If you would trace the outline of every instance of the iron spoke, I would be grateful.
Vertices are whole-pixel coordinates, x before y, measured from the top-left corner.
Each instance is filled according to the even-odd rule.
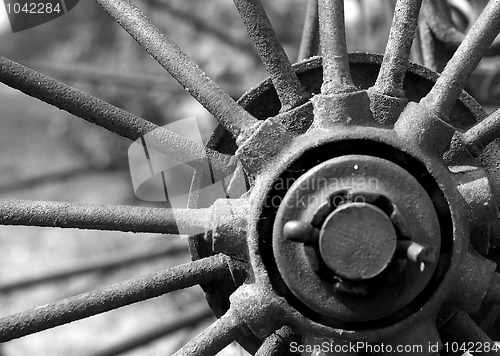
[[[147,0],[148,5],[155,9],[166,11],[176,19],[182,20],[184,24],[187,23],[202,33],[210,35],[216,39],[247,55],[250,55],[258,60],[259,58],[251,46],[232,35],[232,32],[224,28],[219,27],[212,23],[210,23],[192,13],[182,10],[174,6],[167,0]]]
[[[239,13],[256,48],[270,76],[282,105],[282,111],[287,111],[304,103],[307,99],[307,95],[301,85],[280,42],[260,1],[261,0],[233,0]]]
[[[319,29],[318,6],[318,0],[309,0],[307,6],[306,14],[300,46],[298,58],[299,62],[303,60],[319,54]]]
[[[146,135],[154,149],[170,158],[175,159],[207,174],[207,162],[210,166],[210,169],[214,176],[224,176],[233,171],[236,163],[232,157],[206,148],[183,137],[105,102],[62,83],[6,58],[0,56],[0,81],[9,86],[31,96],[55,106],[83,119],[134,141]]]
[[[490,0],[480,16],[476,21],[471,29],[447,65],[431,90],[426,97],[422,99],[421,103],[445,119],[449,116],[452,108],[464,86],[465,82],[468,77],[476,67],[481,59],[488,49],[500,30],[500,0]]]
[[[284,326],[276,331],[265,339],[261,346],[255,354],[255,356],[277,356],[285,354],[290,350],[290,343],[295,340],[299,345],[300,341],[300,336],[292,331],[290,327]]]
[[[395,8],[393,20],[383,60],[379,74],[373,89],[381,94],[397,98],[401,98],[405,97],[403,87],[403,83],[408,64],[413,39],[415,35],[422,0],[398,0]]]
[[[468,314],[463,311],[458,311],[443,327],[446,333],[454,337],[453,338],[462,343],[471,343],[475,345],[481,345],[482,350],[481,354],[491,356],[496,356],[500,355],[500,352],[496,351],[495,343],[491,340],[481,328],[475,324]],[[485,350],[485,345],[490,345],[490,350],[489,352]]]
[[[172,234],[197,234],[210,228],[211,209],[170,209],[124,206],[85,204],[35,201],[13,200],[0,200],[0,225],[16,225],[50,227],[71,228],[133,232]]]
[[[31,96],[48,103],[97,125],[107,129],[124,137],[135,140],[159,127],[148,121],[144,120],[114,106],[46,76],[20,64],[0,56],[0,81],[13,88],[21,91]]]
[[[0,342],[4,342],[95,315],[158,296],[177,290],[219,279],[230,279],[232,274],[227,257],[222,254],[191,262],[124,282],[119,283],[87,293],[83,294],[0,319]],[[231,267],[242,269],[244,267],[238,264]]]
[[[63,268],[57,271],[43,273],[37,276],[29,277],[11,282],[0,284],[0,293],[6,293],[18,289],[31,287],[88,273],[96,272],[123,267],[127,267],[133,264],[144,262],[148,262],[158,258],[187,251],[186,243],[171,243],[162,246],[157,243],[145,247],[134,247],[132,250],[122,251],[118,253],[108,254],[104,257],[96,258],[89,260]]]
[[[161,65],[199,102],[227,129],[237,138],[245,129],[249,129],[257,124],[257,120],[253,117],[210,79],[197,64],[192,61],[179,47],[156,26],[152,23],[150,19],[129,0],[96,0],[106,12],[141,45],[145,48],[150,55]]]
[[[345,31],[344,6],[344,0],[319,0],[319,19],[320,39],[321,49],[323,57],[323,83],[321,91],[323,95],[335,94],[336,93],[357,91],[357,89],[354,85],[352,80],[349,67]]]
[[[245,324],[240,317],[230,308],[225,314],[200,334],[194,338],[187,344],[172,356],[211,356],[215,355],[225,347],[235,340],[238,336],[239,329]]]
[[[500,136],[500,109],[498,109],[482,121],[478,123],[468,130],[462,135],[462,139],[465,144],[469,149],[471,153],[477,156],[488,144],[492,142]]]
[[[93,356],[116,356],[134,349],[143,346],[156,340],[167,336],[186,327],[191,327],[214,316],[211,311],[206,305],[204,305],[195,309],[188,309],[181,314],[176,316],[171,320],[169,320],[151,330],[141,331],[129,337],[120,343],[118,343],[100,351],[90,354]]]

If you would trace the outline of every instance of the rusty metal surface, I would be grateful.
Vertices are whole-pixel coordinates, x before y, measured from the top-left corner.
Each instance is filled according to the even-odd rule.
[[[186,345],[176,352],[173,356],[214,356],[221,350],[236,339],[243,322],[234,311],[230,309],[227,313],[222,316],[208,328],[194,338]]]
[[[289,327],[282,327],[265,339],[265,340],[255,354],[255,356],[275,356],[292,355],[297,354],[290,351],[290,345],[293,341],[298,345],[301,341],[300,335],[296,333]]]
[[[445,68],[434,86],[426,97],[422,100],[422,104],[442,118],[447,119],[458,96],[464,87],[466,79],[476,67],[497,35],[500,30],[500,0],[491,0],[465,38]]]
[[[260,56],[273,83],[281,102],[283,112],[287,111],[307,101],[308,96],[300,84],[287,56],[275,33],[273,28],[260,0],[234,0],[235,5]]]
[[[96,0],[102,7],[107,12],[161,65],[181,84],[183,88],[199,102],[223,125],[236,137],[256,124],[256,120],[210,79],[197,64],[192,61],[178,46],[157,27],[152,23],[150,19],[129,0]]]
[[[458,28],[451,15],[452,11],[450,5],[447,1],[435,0],[425,0],[422,12],[424,21],[431,30],[433,35],[441,45],[445,47],[440,49],[451,52],[457,49],[465,38],[467,34]],[[500,54],[500,42],[495,41],[484,55],[487,56],[495,56]],[[478,20],[474,18],[475,13],[472,11],[471,12],[462,14],[468,17],[469,22],[476,21]],[[479,6],[488,2],[483,0],[478,1],[474,0]],[[479,10],[477,9],[471,8],[467,10]],[[463,9],[459,12],[462,12],[466,9]]]
[[[381,68],[375,83],[369,90],[371,110],[374,114],[376,121],[382,124],[394,124],[407,103],[403,87],[404,79],[408,66],[408,62],[418,22],[418,16],[421,6],[422,0],[401,0],[396,2],[393,20]]]
[[[196,169],[206,173],[209,164],[215,176],[225,176],[233,170],[236,163],[233,158],[208,149],[181,136],[121,109],[101,100],[71,87],[6,58],[0,56],[0,81],[31,96],[55,106],[87,121],[134,141],[146,135],[153,148],[173,159],[176,159]]]
[[[14,200],[0,200],[0,225],[13,225],[36,226],[106,230],[172,234],[183,233],[188,234],[191,229],[195,233],[210,229],[211,209],[170,209],[139,207],[86,204]]]
[[[344,0],[318,0],[319,24],[321,50],[323,58],[323,81],[321,93],[325,95],[350,92],[357,90],[352,81],[349,66],[345,33],[344,4]]]
[[[156,326],[154,329],[144,331],[142,330],[120,343],[117,343],[111,346],[93,353],[88,354],[87,356],[113,356],[120,355],[143,346],[156,340],[161,339],[171,334],[187,328],[192,328],[201,322],[213,318],[213,314],[207,306],[203,305],[203,306],[183,311],[176,319],[166,321],[161,325]]]
[[[500,137],[500,110],[496,110],[485,119],[468,130],[463,134],[462,138],[465,144],[473,155],[477,157],[483,151],[486,146],[492,142],[497,138]]]
[[[372,89],[384,95],[399,98],[405,98],[403,87],[404,77],[406,73],[412,42],[416,32],[418,17],[422,0],[400,0],[397,1],[389,37],[379,75],[375,84]]]
[[[4,342],[88,317],[134,303],[159,296],[169,292],[216,279],[226,279],[231,278],[231,272],[245,267],[238,264],[232,264],[227,256],[217,255],[212,257],[191,262],[146,276],[115,284],[107,287],[49,304],[24,312],[0,319],[0,342]]]
[[[495,227],[498,223],[498,182],[490,183],[493,163],[483,164],[480,149],[495,138],[496,114],[471,129],[486,114],[461,88],[500,29],[500,0],[492,0],[440,77],[407,61],[420,1],[399,1],[384,62],[380,56],[346,54],[343,0],[319,0],[319,23],[323,60],[314,57],[291,68],[276,39],[260,1],[234,1],[262,56],[271,76],[236,104],[218,95],[219,89],[128,0],[98,0],[110,14],[197,98],[209,108],[227,130],[218,129],[208,146],[240,157],[250,191],[232,204],[217,203],[217,212],[200,209],[195,217],[182,210],[182,220],[195,219],[194,227],[212,230],[212,234],[192,236],[189,244],[195,263],[162,272],[159,284],[151,276],[0,320],[0,325],[11,338],[67,322],[139,300],[165,292],[195,283],[203,285],[210,305],[219,319],[175,355],[213,355],[235,339],[254,351],[267,338],[260,352],[281,352],[290,335],[286,325],[302,336],[301,342],[324,338],[338,342],[361,340],[370,344],[441,344],[438,326],[462,341],[492,342],[465,313],[475,313],[486,303],[498,303],[499,280],[495,262],[480,255],[496,244]],[[137,229],[143,224],[162,225],[156,210],[141,217],[142,208],[119,208],[116,213],[103,206],[70,205],[6,202],[1,212],[7,222],[49,226],[74,225]],[[337,179],[332,186],[318,187],[319,179]],[[302,103],[304,91],[317,94],[309,103]],[[200,173],[193,179],[193,193],[199,188]],[[208,257],[220,251],[234,256],[232,261],[222,255]],[[197,207],[195,192],[189,207]],[[388,101],[384,97],[409,100]],[[291,93],[283,92],[292,85]]]
[[[244,96],[240,102],[257,117],[262,118],[276,115],[279,110],[279,102],[271,90],[271,84],[268,79],[258,87]],[[405,94],[410,101],[419,101],[430,89],[438,76],[424,68],[411,63],[410,62],[404,84]],[[381,56],[371,55],[352,54],[349,58],[354,81],[360,88],[368,88],[375,83],[378,73],[378,69],[381,62]],[[463,91],[458,102],[453,109],[453,124],[459,127],[469,127],[475,122],[485,117],[479,106]],[[322,78],[321,63],[320,59],[312,59],[296,66],[297,73],[303,84],[310,91],[319,93]],[[303,316],[299,316],[297,311],[291,308],[286,317],[292,323],[297,322],[296,326],[306,329],[321,335],[338,335],[337,332],[313,322],[304,320]],[[225,149],[227,153],[231,153],[231,147],[235,147],[230,138],[222,130],[218,130],[209,145],[209,147]],[[229,297],[214,285],[204,287],[208,293],[213,307],[220,310],[222,300]],[[256,278],[267,280],[266,274],[272,277],[275,272],[259,262],[252,260],[252,267],[256,274]],[[191,244],[191,252],[196,256],[202,256],[207,252],[202,241],[192,239]],[[275,163],[262,174],[267,177],[274,172],[279,171],[280,167],[286,166],[286,159],[282,156],[276,158]],[[432,299],[436,303],[443,300],[445,294],[443,290],[449,289],[454,277],[451,273],[441,285],[443,289]],[[390,330],[409,330],[417,318],[411,317],[393,326]],[[358,135],[365,136],[362,132],[368,128],[351,127],[352,132],[346,131],[342,134],[336,134],[341,140],[347,137],[354,137]],[[295,152],[301,151],[301,147],[309,145],[314,146],[319,145],[317,139],[307,144],[303,136],[295,141],[296,144],[291,146]],[[465,209],[461,213],[455,212],[454,221],[458,222],[467,220],[464,214]],[[250,247],[250,257],[255,249],[266,258],[267,254],[251,242]],[[353,337],[352,331],[348,328],[338,332],[345,338]],[[456,268],[461,262],[460,258],[454,258],[451,269]],[[251,224],[248,231],[252,237],[261,233],[255,231]],[[403,146],[398,148],[414,154],[413,148]],[[460,236],[461,246],[466,241],[462,231]],[[300,153],[289,152],[288,156],[300,157]],[[477,294],[466,292],[471,299],[475,299]],[[266,295],[267,298],[274,299],[273,293],[269,291]],[[461,284],[459,289],[463,292],[475,287],[463,288]],[[461,198],[457,199],[452,200],[463,209],[462,203],[457,203]],[[373,142],[381,140],[374,137],[378,134],[370,138]],[[431,310],[436,307],[425,306],[426,311]],[[312,154],[309,159],[313,162],[317,160]],[[283,291],[279,284],[274,286],[279,291]],[[255,192],[260,189],[254,187],[253,194],[263,194]],[[372,149],[371,153],[380,152],[380,149]],[[367,337],[362,334],[356,332],[357,337]],[[413,176],[420,177],[420,173],[413,172]],[[447,193],[457,196],[456,191]],[[428,149],[424,144],[421,151]],[[463,247],[457,246],[457,250],[463,250]],[[441,132],[437,131],[434,135],[439,136]],[[272,315],[282,316],[283,312]],[[442,271],[447,261],[440,267]],[[381,335],[382,331],[374,334]],[[335,151],[328,151],[331,155]],[[489,283],[486,277],[485,284]],[[408,128],[407,131],[416,130]],[[466,284],[467,277],[463,280]],[[410,121],[411,115],[407,115]],[[349,146],[345,150],[349,152]],[[263,242],[264,246],[269,242]],[[433,283],[433,287],[429,291],[437,285]],[[282,299],[279,303],[285,303]],[[264,277],[260,274],[264,272]],[[445,181],[450,180],[446,177]],[[432,136],[432,129],[430,135]]]
[[[447,336],[447,341],[452,342],[457,341],[466,345],[470,345],[469,343],[476,345],[480,345],[481,355],[496,356],[500,355],[500,352],[495,344],[474,322],[466,312],[459,311],[442,327]]]

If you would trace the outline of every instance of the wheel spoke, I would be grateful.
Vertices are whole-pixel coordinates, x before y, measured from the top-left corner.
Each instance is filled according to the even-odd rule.
[[[261,346],[255,354],[255,356],[277,356],[285,354],[290,350],[290,343],[294,341],[300,344],[300,335],[293,333],[290,327],[284,326],[265,339]]]
[[[379,74],[373,89],[381,94],[393,97],[400,98],[405,97],[403,89],[403,82],[408,65],[408,61],[411,50],[412,41],[415,36],[420,8],[423,0],[398,0],[395,8],[393,20],[383,60]]]
[[[490,143],[500,136],[500,109],[492,113],[486,118],[468,130],[462,135],[462,139],[465,144],[473,155],[478,156],[483,149]]]
[[[322,94],[326,95],[344,92],[351,92],[357,90],[352,81],[349,67],[345,31],[344,6],[344,0],[319,0],[319,19],[320,39],[321,49],[323,57],[323,84],[321,90]]]
[[[176,242],[165,245],[160,245],[157,243],[145,247],[135,247],[131,250],[122,251],[118,253],[108,254],[104,257],[96,258],[68,266],[57,271],[47,272],[39,275],[1,284],[0,285],[0,293],[7,293],[18,289],[31,287],[93,272],[106,271],[117,268],[124,267],[143,262],[148,262],[158,258],[188,251],[184,242]]]
[[[159,127],[148,121],[144,120],[114,106],[57,81],[20,64],[0,56],[0,81],[13,88],[21,91],[31,96],[48,103],[106,129],[119,135],[130,139],[135,140]]]
[[[300,46],[298,58],[299,62],[303,60],[319,54],[319,29],[318,6],[318,0],[309,0],[307,7],[305,20]]]
[[[197,64],[192,61],[179,47],[156,26],[152,23],[150,19],[129,0],[96,0],[106,12],[141,45],[145,48],[150,55],[161,65],[199,102],[227,129],[237,138],[243,131],[256,125],[257,120],[240,106],[208,77]]]
[[[209,35],[237,50],[258,60],[259,58],[252,47],[246,43],[243,42],[238,38],[232,35],[232,32],[208,22],[192,13],[180,9],[174,6],[167,0],[147,0],[147,4],[154,9],[166,11],[176,19],[178,19],[190,25],[201,33]]]
[[[154,149],[170,158],[175,159],[205,173],[209,170],[215,177],[224,176],[233,171],[236,163],[233,157],[208,149],[183,137],[105,102],[62,83],[6,58],[0,56],[0,81],[31,96],[55,106],[83,119],[134,141],[146,135]]]
[[[141,331],[129,337],[121,343],[118,343],[100,351],[89,354],[92,356],[116,356],[142,346],[169,335],[184,328],[191,327],[203,321],[213,318],[213,315],[210,309],[205,305],[202,306],[195,309],[188,309],[172,319],[165,322],[161,325],[157,326],[153,329],[145,331]]]
[[[490,0],[488,4],[467,35],[447,65],[431,90],[421,102],[425,106],[435,112],[444,119],[448,117],[454,104],[463,88],[467,78],[477,66],[482,57],[486,52],[500,30],[500,0]]]
[[[245,324],[240,317],[230,308],[225,314],[200,334],[193,339],[186,345],[174,354],[173,356],[212,356],[217,354],[221,350],[232,342],[237,338],[239,329]]]
[[[135,303],[160,296],[173,291],[219,279],[230,279],[233,271],[230,270],[228,257],[223,255],[216,255],[210,257],[191,262],[124,282],[119,283],[87,293],[73,297],[0,319],[0,342],[4,342],[92,316]],[[236,264],[230,268],[243,269],[242,265]]]
[[[458,341],[462,343],[481,345],[481,349],[484,350],[481,354],[495,356],[500,355],[500,352],[494,351],[496,350],[494,342],[488,337],[484,331],[479,328],[469,316],[468,314],[462,311],[458,311],[443,327],[444,331]],[[485,350],[486,344],[491,348],[489,352]]]
[[[85,204],[35,201],[13,200],[0,200],[0,225],[15,225],[85,229],[168,234],[198,234],[210,229],[211,209],[170,209],[124,206]]]
[[[260,1],[261,0],[233,0],[239,13],[256,48],[270,76],[282,105],[282,111],[287,111],[303,103],[307,100],[307,95],[301,85],[280,42]]]

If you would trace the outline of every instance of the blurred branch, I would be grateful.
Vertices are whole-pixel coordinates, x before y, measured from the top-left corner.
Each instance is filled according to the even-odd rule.
[[[151,244],[144,247],[137,246],[104,256],[87,260],[61,268],[60,270],[47,272],[36,276],[27,277],[14,281],[0,284],[0,293],[7,293],[18,289],[27,288],[77,276],[94,272],[108,271],[119,268],[125,268],[135,264],[152,261],[154,259],[184,252],[187,252],[187,244],[183,241],[161,245],[157,243]]]
[[[198,305],[193,308],[180,312],[179,315],[174,315],[171,319],[166,321],[162,324],[148,330],[142,330],[128,337],[122,341],[97,352],[90,354],[93,356],[114,356],[119,355],[145,345],[183,329],[192,327],[206,320],[213,319],[213,315],[210,309],[205,305]]]
[[[44,62],[24,62],[25,65],[58,80],[68,82],[82,81],[90,83],[107,84],[115,86],[118,88],[123,88],[135,90],[155,90],[168,93],[183,92],[177,85],[172,85],[170,81],[163,79],[161,75],[155,74],[142,74],[110,72],[110,69],[99,69],[82,63],[72,64],[58,63],[56,64]],[[225,90],[234,100],[240,99],[241,94],[233,91]]]
[[[211,36],[241,52],[247,55],[249,55],[258,63],[260,63],[260,58],[254,48],[254,47],[249,44],[242,42],[241,39],[233,36],[231,31],[227,29],[219,27],[212,23],[209,23],[191,13],[173,6],[168,0],[144,0],[145,3],[149,5],[153,9],[158,10],[162,10],[170,14],[174,19],[178,19],[190,25],[194,28],[201,32]]]
[[[123,170],[128,168],[128,162],[124,160],[117,160],[109,164],[100,166],[92,165],[70,169],[60,172],[55,172],[42,175],[15,182],[8,183],[0,186],[0,194],[3,194],[25,189],[32,189],[47,184],[60,183],[84,175],[100,173],[109,173]]]
[[[144,90],[158,89],[172,91],[177,90],[176,86],[171,85],[169,81],[156,74],[141,74],[112,72],[108,69],[101,69],[93,67],[80,63],[71,65],[62,63],[57,64],[41,62],[27,62],[26,65],[38,71],[62,80],[76,81],[95,82],[100,84],[104,83],[121,87],[126,87],[131,89]]]

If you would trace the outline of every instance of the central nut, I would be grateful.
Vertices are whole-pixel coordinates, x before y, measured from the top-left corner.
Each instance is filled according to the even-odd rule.
[[[382,272],[390,263],[396,249],[397,237],[395,229],[389,217],[379,208],[373,205],[365,203],[347,203],[338,208],[328,216],[321,228],[319,246],[321,255],[325,263],[335,274],[346,279],[359,281],[373,278]]]

